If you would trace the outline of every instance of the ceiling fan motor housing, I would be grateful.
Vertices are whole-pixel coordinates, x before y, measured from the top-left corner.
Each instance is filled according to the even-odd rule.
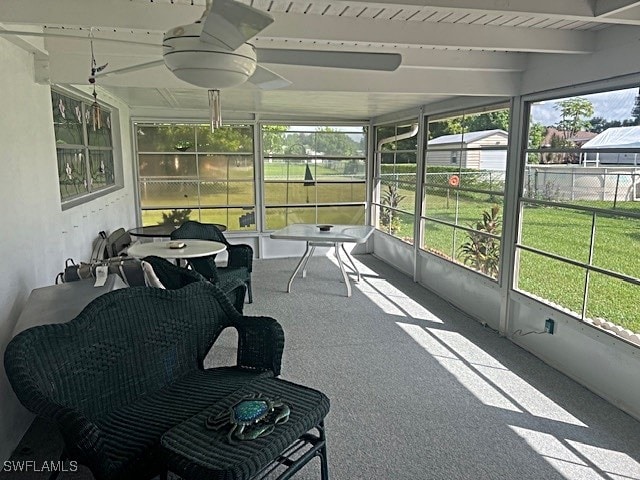
[[[163,55],[166,66],[180,79],[190,84],[209,89],[223,89],[237,86],[247,81],[256,69],[256,52],[252,45],[245,43],[235,50],[231,50],[222,44],[218,45],[201,41],[200,36],[203,24],[195,23],[195,24],[178,27],[165,33],[163,44]]]

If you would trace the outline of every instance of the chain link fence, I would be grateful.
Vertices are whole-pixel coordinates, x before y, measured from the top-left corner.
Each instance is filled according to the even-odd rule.
[[[565,165],[561,166],[533,165],[527,165],[525,169],[523,192],[524,197],[538,200],[563,202],[580,201],[600,201],[613,202],[614,206],[620,202],[640,201],[640,168],[616,167],[588,167]]]

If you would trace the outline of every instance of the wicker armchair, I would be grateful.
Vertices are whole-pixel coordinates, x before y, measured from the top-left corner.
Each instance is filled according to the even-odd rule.
[[[195,282],[200,281],[207,281],[207,279],[194,270],[180,267],[163,258],[156,256],[147,256],[142,260],[149,264],[164,287],[168,289],[178,289]],[[212,283],[218,286],[222,291],[226,293],[229,299],[237,310],[242,313],[244,305],[244,301],[246,290],[246,286],[244,282],[237,278],[230,278],[223,280],[217,279],[211,279]]]
[[[242,244],[230,244],[219,229],[214,224],[205,224],[195,221],[187,221],[171,234],[171,239],[177,240],[186,239],[198,239],[209,240],[223,243],[227,246],[228,256],[228,262],[226,267],[215,267],[215,256],[200,258],[189,259],[189,262],[195,270],[215,283],[232,278],[240,278],[247,286],[249,303],[252,303],[251,274],[252,270],[253,250],[250,245]]]
[[[160,449],[160,438],[166,431],[257,379],[279,374],[284,343],[283,330],[275,320],[267,317],[247,317],[239,314],[219,288],[208,282],[196,282],[177,290],[137,287],[110,292],[91,302],[78,317],[67,323],[34,327],[19,334],[9,343],[5,352],[5,367],[9,381],[22,404],[35,414],[51,419],[57,424],[65,443],[64,456],[87,466],[98,480],[143,480],[166,472],[165,461]],[[206,355],[225,327],[234,327],[238,332],[237,366],[205,369],[203,363]]]

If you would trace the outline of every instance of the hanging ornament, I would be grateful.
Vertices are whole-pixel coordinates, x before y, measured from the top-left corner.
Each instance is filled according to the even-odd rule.
[[[94,85],[93,93],[94,101],[91,106],[92,118],[92,126],[94,131],[102,128],[101,123],[101,111],[99,103],[97,101],[97,93]]]
[[[59,106],[59,111],[63,119],[66,119],[65,114],[65,106],[62,98],[60,98],[59,101],[58,108]]]
[[[89,34],[90,39],[91,59],[89,83],[93,85],[93,93],[94,101],[91,106],[91,117],[93,130],[101,129],[101,111],[100,106],[97,100],[97,94],[95,86],[96,80],[96,74],[102,71],[107,67],[108,63],[98,66],[95,58],[93,44],[93,27],[92,27]]]
[[[107,67],[108,63],[103,64],[105,65],[98,66],[95,58],[93,45],[93,41],[94,35],[93,33],[94,27],[91,27],[89,35],[90,41],[91,58],[90,71],[90,76],[88,80],[90,84],[95,85],[96,80],[95,75],[102,71]]]
[[[210,125],[212,134],[216,128],[220,128],[222,125],[221,109],[220,90],[209,90],[208,93],[210,113]]]

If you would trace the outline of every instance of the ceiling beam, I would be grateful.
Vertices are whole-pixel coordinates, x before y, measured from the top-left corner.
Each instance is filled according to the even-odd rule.
[[[509,96],[517,94],[520,85],[521,73],[490,72],[476,72],[472,75],[444,70],[426,70],[402,67],[394,72],[364,72],[354,70],[315,68],[323,74],[312,75],[313,68],[303,69],[294,66],[277,65],[277,73],[292,82],[291,86],[280,91],[368,92],[366,93],[393,93],[404,94],[411,93],[436,95]]]
[[[350,42],[375,45],[428,47],[473,50],[577,54],[592,53],[595,47],[595,33],[586,31],[573,31],[444,23],[395,22],[376,19],[330,16],[332,17],[299,14],[273,13],[276,21],[259,34],[259,38],[291,39],[290,48],[294,47],[296,40],[310,40],[318,42]]]
[[[459,12],[490,15],[524,16],[577,21],[640,25],[640,20],[623,16],[617,16],[612,14],[637,3],[629,0],[489,0],[386,0],[382,1],[372,0],[349,0],[347,1],[332,1],[331,5],[355,5],[370,6],[374,8],[439,10],[445,12]]]
[[[630,0],[596,0],[595,13],[596,17],[603,17],[614,16],[627,10],[640,6],[640,1]]]
[[[524,71],[526,67],[527,55],[513,52],[475,51],[448,50],[429,48],[392,48],[366,47],[362,45],[337,45],[322,45],[322,50],[342,51],[347,50],[357,52],[398,53],[402,54],[402,66],[430,69],[460,70],[475,71]],[[293,45],[287,39],[257,38],[251,42],[257,49],[264,48],[289,48],[294,47],[301,50],[314,50],[317,45],[312,42],[300,41]]]
[[[299,91],[390,93],[404,94],[409,93],[439,95],[468,95],[507,96],[516,94],[521,76],[521,72],[478,71],[471,74],[462,71],[402,66],[394,72],[382,72],[312,67],[303,68],[286,65],[272,65],[271,69],[293,82],[291,86],[278,92]],[[160,66],[140,71],[133,71],[125,74],[101,77],[96,81],[99,86],[118,86],[125,87],[198,89],[178,79],[164,66]],[[87,84],[86,58],[79,55],[66,55],[51,58],[51,82],[59,84]],[[240,88],[259,91],[253,87],[243,84]],[[122,59],[118,59],[113,68],[118,68]]]
[[[0,5],[0,21],[6,24],[57,25],[65,26],[74,25],[88,27],[97,27],[127,29],[143,31],[165,31],[178,25],[189,24],[200,18],[203,12],[203,7],[179,4],[174,4],[155,2],[142,2],[127,0],[80,0],[56,0],[53,5],[50,0],[1,0]]]
[[[415,7],[433,10],[452,11],[461,11],[478,13],[511,15],[567,17],[572,16],[593,17],[593,11],[588,0],[510,0],[506,1],[496,0],[386,0],[382,1],[374,0],[350,0],[346,1],[330,2],[334,4],[355,4],[370,5],[375,8],[408,8]]]

